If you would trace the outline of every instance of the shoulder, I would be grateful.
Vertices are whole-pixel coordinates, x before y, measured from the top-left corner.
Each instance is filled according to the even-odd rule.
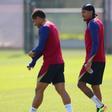
[[[48,21],[45,23],[46,24],[44,25],[49,27],[49,29],[56,28],[56,27],[55,23],[51,22],[52,21]]]
[[[94,29],[99,28],[99,26],[96,20],[94,19],[90,20],[90,22],[88,23],[88,27],[91,28],[96,28]]]
[[[48,25],[44,25],[39,28],[39,32],[49,31],[49,26]]]

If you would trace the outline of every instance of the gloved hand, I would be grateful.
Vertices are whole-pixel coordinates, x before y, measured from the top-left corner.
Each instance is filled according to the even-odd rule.
[[[32,67],[33,69],[36,64],[36,62],[33,58],[32,60],[33,61],[29,63],[27,67],[29,71],[30,69],[31,71]]]

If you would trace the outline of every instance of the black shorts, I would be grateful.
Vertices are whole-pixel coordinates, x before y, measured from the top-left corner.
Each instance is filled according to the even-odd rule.
[[[46,70],[46,71],[43,75],[41,74],[38,75],[38,81],[40,82],[47,83],[51,83],[55,84],[60,83],[64,83],[65,82],[64,73],[64,64],[51,64],[53,65],[49,65]],[[45,67],[40,68],[43,70],[44,68]]]
[[[104,71],[105,67],[105,62],[93,62],[92,65],[92,67],[91,67],[93,71],[93,72],[94,73],[90,74],[87,72],[83,74],[79,80],[81,82],[90,83],[88,84],[94,85],[98,85],[102,84],[103,76]]]

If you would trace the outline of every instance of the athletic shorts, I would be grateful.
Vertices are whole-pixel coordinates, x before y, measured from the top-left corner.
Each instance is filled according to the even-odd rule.
[[[79,79],[80,82],[84,82],[92,85],[98,85],[102,84],[104,70],[105,68],[105,62],[93,62],[92,65],[92,67],[91,67],[93,71],[93,73],[89,74],[91,73],[86,72],[85,67],[83,66],[80,72]]]
[[[57,84],[58,83],[64,83],[65,82],[64,73],[64,64],[53,64],[49,65],[43,65],[40,70],[38,77],[38,82],[49,83]]]

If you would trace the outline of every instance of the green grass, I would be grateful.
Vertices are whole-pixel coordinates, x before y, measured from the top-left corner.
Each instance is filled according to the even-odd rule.
[[[72,39],[83,40],[83,38],[84,38],[82,33],[76,33],[78,34],[74,33],[76,34],[70,33],[61,33],[60,36],[62,40],[68,40]]]
[[[36,66],[33,71],[28,71],[26,68],[27,63],[29,62],[30,58],[21,51],[11,51],[5,50],[7,51],[0,51],[0,112],[28,112],[29,109],[31,105],[32,99],[34,95],[35,84],[36,82],[36,77],[40,68],[42,59],[38,61]],[[63,54],[65,61],[65,70],[66,84],[66,88],[71,97],[74,110],[74,112],[95,112],[95,106],[92,101],[89,100],[77,87],[77,80],[80,69],[84,60],[84,52],[80,50],[81,51],[69,50],[65,50],[64,49]],[[45,96],[44,101],[39,109],[39,112],[65,112],[64,106],[63,105],[61,99],[55,91],[53,86],[51,85],[46,89],[45,94]],[[112,108],[112,75],[111,71],[112,67],[112,56],[108,55],[107,58],[107,63],[104,77],[104,81],[102,86],[103,100],[108,106],[108,112],[111,112]]]

